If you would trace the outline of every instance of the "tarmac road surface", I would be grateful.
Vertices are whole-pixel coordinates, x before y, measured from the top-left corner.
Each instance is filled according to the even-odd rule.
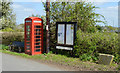
[[[64,71],[56,67],[53,67],[52,65],[52,67],[48,65],[40,63],[40,62],[35,61],[28,59],[27,59],[20,57],[6,54],[2,53],[2,71]]]

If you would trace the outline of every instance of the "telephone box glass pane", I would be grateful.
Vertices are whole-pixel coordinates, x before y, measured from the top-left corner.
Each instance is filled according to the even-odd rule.
[[[73,45],[73,41],[74,37],[73,38],[74,32],[74,25],[70,24],[67,24],[66,28],[67,26],[66,31],[66,44],[69,45]]]
[[[64,35],[65,31],[64,33],[65,25],[63,24],[58,24],[58,37],[57,35],[58,39],[58,43],[60,44],[64,44]]]
[[[40,48],[40,46],[36,46],[36,48]]]
[[[27,32],[28,36],[30,33],[31,32]]]
[[[30,36],[27,36],[27,38],[30,38]]]
[[[40,50],[41,49],[36,49],[36,52],[39,52]]]
[[[40,40],[41,39],[36,39],[36,42],[39,42]]]
[[[36,38],[40,38],[40,36],[36,36]]]
[[[30,48],[27,48],[27,50],[30,50]]]
[[[30,31],[30,29],[27,29],[27,31]]]
[[[41,28],[41,26],[36,26],[36,28]]]
[[[30,28],[30,26],[28,25],[25,27]]]
[[[30,41],[30,39],[27,39],[27,41]]]
[[[36,45],[40,45],[40,43],[36,43]]]
[[[30,45],[25,46],[27,47],[27,50],[30,50]]]
[[[40,30],[41,29],[36,29],[36,32],[39,32]]]
[[[27,48],[30,48],[30,45],[27,45]]]
[[[36,33],[35,35],[40,35],[40,33]]]
[[[27,44],[30,44],[30,42],[27,42]]]

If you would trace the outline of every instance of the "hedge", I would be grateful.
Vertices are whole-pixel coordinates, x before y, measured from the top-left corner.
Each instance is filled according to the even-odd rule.
[[[119,40],[120,40],[118,37],[118,34],[116,33],[109,33],[105,32],[103,33],[99,32],[93,33],[86,33],[82,32],[79,30],[78,29],[77,34],[76,45],[74,47],[74,54],[75,56],[79,56],[81,60],[86,61],[97,61],[98,59],[98,53],[110,54],[115,56],[114,61],[115,62],[117,63],[120,62],[120,49],[119,44],[120,44]],[[13,41],[19,41],[23,42],[24,40],[24,33],[22,32],[5,32],[7,33],[2,33],[2,44],[7,45],[12,44]],[[69,51],[63,51],[61,50],[56,52],[60,53],[59,52],[63,53],[61,52],[65,53],[65,56],[67,53],[69,57],[70,55]],[[45,43],[46,39],[45,41],[46,38],[44,33],[44,52],[46,47],[45,46],[45,45],[46,41]]]
[[[18,41],[23,42],[24,40],[24,33],[22,32],[3,32],[2,35],[2,44],[7,45],[12,44],[13,41]]]
[[[24,42],[24,32],[5,32],[1,33],[2,35],[2,44],[7,46],[8,45],[12,44],[14,41]],[[44,45],[43,43],[44,47],[44,53],[46,50],[45,51],[46,45],[46,31],[44,29],[44,35],[43,33],[44,37],[44,43],[43,41]]]
[[[9,48],[10,47],[0,44],[0,51],[1,49],[4,50],[8,50]]]
[[[78,56],[79,54],[80,59],[86,61],[97,61],[98,59],[98,53],[110,54],[115,56],[114,61],[118,63],[119,61],[120,63],[120,49],[119,45],[120,43],[118,38],[118,34],[116,33],[105,32],[101,33],[102,32],[90,33],[84,33],[79,30],[77,32],[77,38],[75,43],[77,44],[73,47],[75,48],[74,51],[75,55]]]

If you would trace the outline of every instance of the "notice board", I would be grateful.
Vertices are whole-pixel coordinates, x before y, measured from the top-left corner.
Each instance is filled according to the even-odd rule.
[[[73,50],[73,47],[75,43],[74,43],[76,38],[77,24],[77,22],[56,22],[56,41],[57,41],[56,45],[56,49],[62,49],[69,50]]]

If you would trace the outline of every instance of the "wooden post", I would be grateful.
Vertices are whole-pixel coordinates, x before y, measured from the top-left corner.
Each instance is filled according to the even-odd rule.
[[[48,0],[46,0],[46,53],[49,53],[50,46],[49,45],[49,39],[50,41],[49,36],[49,31],[50,19],[50,1]]]

